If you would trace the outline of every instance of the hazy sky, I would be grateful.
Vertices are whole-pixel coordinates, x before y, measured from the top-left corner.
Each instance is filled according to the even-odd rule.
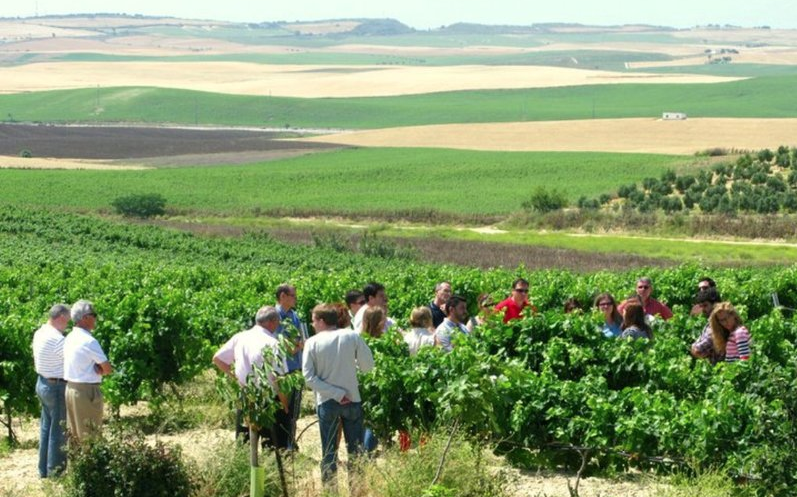
[[[428,28],[460,22],[476,22],[488,24],[526,24],[549,22],[568,22],[603,25],[641,23],[678,27],[712,24],[730,24],[748,27],[766,25],[776,28],[797,28],[797,2],[793,0],[550,0],[543,1],[525,0],[233,0],[223,1],[177,0],[4,0],[0,4],[0,17],[24,17],[40,15],[83,13],[120,13],[252,22],[309,20],[358,17],[371,18],[394,18],[416,28]]]

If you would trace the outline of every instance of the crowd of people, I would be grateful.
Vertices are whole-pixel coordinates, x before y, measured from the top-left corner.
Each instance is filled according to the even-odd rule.
[[[342,433],[351,460],[362,453],[372,451],[378,443],[364,420],[357,373],[370,371],[374,366],[373,356],[363,336],[378,338],[395,324],[388,311],[389,300],[384,285],[373,281],[360,290],[351,290],[345,296],[345,303],[320,304],[312,310],[311,319],[315,335],[308,337],[304,328],[294,322],[292,335],[282,324],[260,325],[235,335],[213,358],[220,370],[230,373],[230,364],[264,364],[263,349],[275,364],[274,377],[290,369],[281,358],[276,339],[281,333],[286,336],[295,359],[301,350],[300,366],[307,385],[314,392],[322,445],[322,481],[329,487],[336,487],[337,452]],[[410,354],[414,355],[423,347],[437,347],[449,353],[455,347],[457,335],[467,336],[487,320],[501,318],[504,323],[533,315],[539,311],[528,298],[529,282],[521,277],[513,282],[509,296],[496,304],[490,294],[480,294],[477,300],[478,314],[469,317],[467,300],[454,293],[450,282],[441,282],[435,286],[433,298],[428,304],[411,309],[408,328],[402,332]],[[750,357],[750,337],[738,314],[729,303],[721,301],[716,285],[710,278],[701,278],[691,314],[705,316],[708,321],[691,349],[692,356],[713,362],[745,360]],[[653,298],[653,284],[650,278],[642,277],[636,282],[636,291],[619,304],[610,293],[601,293],[594,299],[594,308],[604,316],[604,324],[595,331],[612,339],[654,339],[653,329],[657,320],[668,320],[674,315],[667,305]],[[285,435],[272,442],[277,449],[295,450],[294,434],[296,418],[274,381],[271,386],[284,414],[291,413],[287,418],[278,418],[275,424]],[[280,319],[294,316],[295,288],[284,284],[276,290]],[[247,346],[245,337],[253,331],[270,336],[266,346],[263,337],[250,338],[256,346]],[[565,302],[565,312],[581,311],[582,307],[572,298]],[[409,434],[399,433],[399,444],[402,449],[409,448]],[[261,314],[275,314],[276,308],[265,307],[255,317],[258,324]],[[235,378],[243,385],[246,380],[236,373]],[[290,295],[292,300],[280,300],[280,295]]]
[[[387,292],[382,283],[370,282],[361,290],[350,290],[342,302],[316,305],[311,312],[312,336],[295,310],[297,300],[296,287],[286,283],[276,288],[273,305],[262,306],[254,316],[254,326],[233,335],[213,356],[213,364],[244,387],[250,379],[254,366],[265,366],[277,411],[273,426],[259,428],[265,445],[284,451],[296,451],[296,424],[300,411],[302,389],[280,392],[278,377],[299,370],[315,397],[322,447],[322,480],[326,486],[336,486],[337,450],[342,434],[351,460],[365,451],[372,451],[378,442],[365,423],[357,376],[374,368],[374,359],[363,335],[378,338],[397,323],[389,316]],[[81,300],[70,306],[61,303],[51,307],[48,320],[33,336],[34,363],[38,377],[36,391],[42,405],[39,453],[39,473],[42,478],[60,474],[66,466],[65,430],[68,426],[69,439],[78,441],[100,432],[104,401],[99,387],[102,377],[113,371],[105,353],[92,335],[97,317],[91,302]],[[513,281],[509,296],[496,304],[490,294],[480,294],[476,302],[478,313],[469,317],[467,300],[454,292],[450,281],[437,284],[431,301],[410,311],[408,330],[402,332],[410,353],[414,355],[423,347],[437,347],[449,353],[456,345],[458,336],[468,336],[488,320],[501,318],[504,323],[530,316],[539,311],[529,300],[529,281],[519,278]],[[690,314],[705,317],[707,322],[690,349],[692,356],[712,362],[746,360],[751,356],[750,335],[732,304],[722,301],[714,280],[701,277]],[[657,321],[670,319],[674,315],[667,305],[653,298],[653,283],[649,277],[638,278],[634,293],[619,303],[610,293],[600,293],[594,300],[594,308],[605,318],[597,331],[608,338],[653,340]],[[237,413],[236,432],[249,436],[243,413]],[[573,298],[564,303],[564,312],[583,311],[583,307]],[[409,448],[409,434],[401,433],[400,447]],[[74,323],[70,333],[65,333],[70,320]]]

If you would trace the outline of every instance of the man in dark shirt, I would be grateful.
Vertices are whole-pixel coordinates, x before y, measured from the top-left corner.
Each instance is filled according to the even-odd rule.
[[[444,281],[437,284],[435,288],[435,298],[430,302],[429,307],[432,313],[433,325],[436,329],[446,318],[446,313],[444,309],[445,304],[452,295],[451,283]]]

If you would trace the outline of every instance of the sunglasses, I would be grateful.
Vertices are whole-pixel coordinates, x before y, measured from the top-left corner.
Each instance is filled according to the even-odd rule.
[[[641,285],[637,286],[637,289],[648,289],[651,287],[648,285]]]
[[[529,290],[526,288],[515,288],[514,291],[521,293],[528,293]]]
[[[613,305],[611,302],[601,302],[597,304],[599,305],[597,306],[602,307],[609,307]]]

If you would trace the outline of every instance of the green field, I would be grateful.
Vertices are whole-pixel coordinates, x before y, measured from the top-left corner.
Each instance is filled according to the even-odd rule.
[[[281,64],[332,65],[395,65],[418,66],[492,65],[529,65],[552,66],[619,71],[626,71],[625,62],[658,61],[672,60],[672,57],[662,54],[615,51],[607,50],[578,50],[574,51],[552,51],[509,54],[438,56],[433,55],[415,56],[407,56],[383,54],[318,52],[309,51],[281,54],[253,54],[249,53],[218,55],[150,56],[117,55],[102,53],[71,53],[48,57],[48,61],[73,62],[136,62],[140,61],[161,62],[240,62],[277,65]],[[13,63],[20,64],[31,62],[31,57],[24,58],[20,56]]]
[[[674,66],[651,68],[643,68],[631,70],[634,72],[672,74],[692,74],[733,77],[743,77],[754,78],[776,76],[793,76],[797,74],[797,66],[793,65],[759,64],[743,63],[731,63],[727,64],[710,64],[694,65]]]
[[[132,193],[159,193],[166,197],[169,207],[207,213],[240,213],[279,208],[348,212],[367,211],[389,212],[413,209],[425,209],[462,214],[504,214],[517,210],[537,186],[560,189],[574,202],[582,195],[591,196],[613,191],[620,185],[650,176],[658,177],[665,169],[685,169],[694,159],[688,157],[633,154],[480,152],[431,149],[352,149],[311,155],[288,160],[241,166],[164,169],[135,171],[0,170],[0,198],[13,204],[65,207],[90,210],[108,209],[113,198]]]
[[[430,124],[644,117],[659,117],[662,111],[676,109],[694,117],[747,117],[776,118],[797,117],[797,99],[792,97],[797,84],[797,76],[773,76],[716,84],[636,84],[512,90],[463,91],[376,98],[330,98],[312,99],[246,96],[151,88],[96,88],[7,95],[0,95],[0,115],[7,120],[40,122],[125,122],[310,127],[365,129]]]

